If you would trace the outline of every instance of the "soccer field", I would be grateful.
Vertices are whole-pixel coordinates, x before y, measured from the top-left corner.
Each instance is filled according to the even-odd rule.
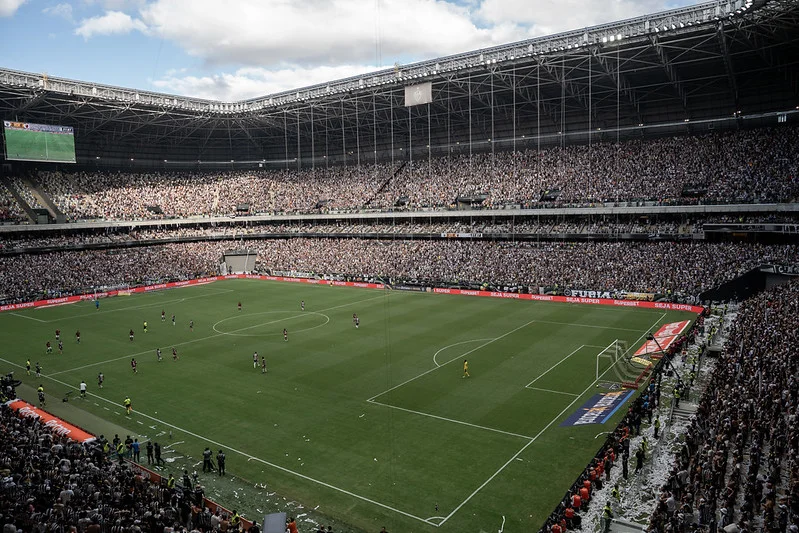
[[[48,406],[61,407],[60,399],[86,379],[90,394],[84,401],[74,393],[69,404],[75,422],[98,433],[119,427],[144,441],[172,431],[174,447],[180,456],[198,458],[205,446],[227,451],[227,473],[275,493],[363,531],[431,532],[497,531],[505,518],[505,531],[537,530],[602,443],[624,413],[625,405],[603,424],[565,427],[559,424],[600,390],[596,385],[597,354],[619,338],[634,348],[663,323],[694,318],[691,313],[309,285],[251,280],[232,280],[103,300],[98,311],[91,302],[0,314],[0,329],[4,338],[0,367],[34,388],[41,382],[47,391]],[[263,503],[254,490],[244,500],[222,489],[211,497],[260,521],[263,512],[282,512],[279,502]],[[53,342],[55,329],[61,330],[65,353],[45,354],[45,342]],[[26,358],[43,365],[42,379],[24,375]],[[253,368],[253,351],[266,356],[268,373]],[[135,411],[127,418],[121,404],[128,395]],[[615,381],[607,360],[601,361],[604,379]],[[97,372],[105,373],[105,387],[97,388]],[[35,396],[27,386],[21,394],[35,404]],[[468,359],[470,378],[463,377],[463,359]],[[136,357],[139,372],[132,373],[130,360]],[[354,328],[352,313],[360,316],[360,328]],[[155,360],[158,346],[163,350],[163,362]],[[178,463],[168,463],[165,475]],[[79,328],[82,343],[74,342]],[[173,362],[172,346],[180,357]]]

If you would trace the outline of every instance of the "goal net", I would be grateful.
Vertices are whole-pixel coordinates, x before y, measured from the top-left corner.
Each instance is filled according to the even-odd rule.
[[[627,341],[616,339],[596,355],[596,382],[602,381],[619,384],[626,388],[637,388],[650,371],[653,363],[648,357],[636,357]]]

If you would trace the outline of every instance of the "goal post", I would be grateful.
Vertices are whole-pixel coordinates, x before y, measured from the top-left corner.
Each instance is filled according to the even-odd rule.
[[[635,357],[628,342],[621,339],[616,339],[596,355],[595,381],[599,382],[603,377],[605,381],[619,384],[626,388],[638,388],[643,379],[649,372],[653,364],[651,360],[640,357]]]
[[[618,365],[619,361],[625,356],[628,349],[627,342],[619,339],[616,339],[596,355],[596,365],[595,380],[599,380],[603,376],[612,368]]]

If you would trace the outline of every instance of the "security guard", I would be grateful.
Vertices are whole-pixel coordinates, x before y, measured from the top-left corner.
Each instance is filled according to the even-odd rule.
[[[609,501],[607,501],[603,509],[602,514],[602,529],[603,533],[607,533],[610,529],[610,527],[613,517],[613,512]]]
[[[611,496],[618,502],[620,501],[621,496],[618,483],[614,485],[614,487],[611,492]]]

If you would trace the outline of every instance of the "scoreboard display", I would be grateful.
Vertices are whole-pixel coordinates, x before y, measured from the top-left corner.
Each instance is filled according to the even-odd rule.
[[[5,156],[7,160],[39,161],[46,162],[75,163],[74,129],[69,126],[37,124],[5,120],[4,125],[4,144]]]

